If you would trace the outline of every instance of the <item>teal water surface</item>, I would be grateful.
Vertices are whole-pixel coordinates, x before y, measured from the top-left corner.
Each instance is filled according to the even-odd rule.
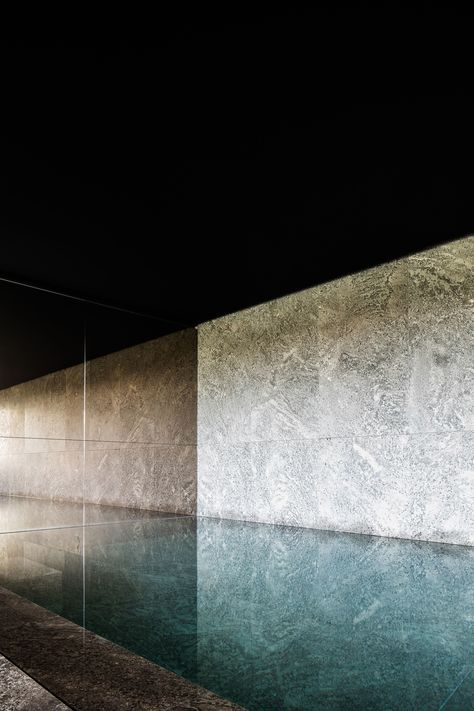
[[[0,584],[69,619],[252,710],[379,709],[474,709],[474,548],[227,521],[184,518],[160,518],[96,526],[0,535]]]

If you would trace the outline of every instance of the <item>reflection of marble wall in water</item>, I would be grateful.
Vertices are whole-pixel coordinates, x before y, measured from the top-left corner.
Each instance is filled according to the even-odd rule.
[[[199,416],[198,421],[198,513],[204,515],[474,545],[474,237],[470,237],[203,324],[198,331]]]
[[[474,639],[471,632],[473,603],[472,576],[474,550],[468,548],[286,527],[275,527],[231,521],[198,519],[198,683],[229,696],[247,706],[250,693],[255,708],[318,708],[327,689],[329,708],[352,708],[349,700],[366,698],[366,708],[384,708],[387,699],[399,699],[399,708],[424,708],[433,705],[424,695],[429,687],[434,698],[446,698],[453,685],[452,680],[460,675],[474,652]],[[416,680],[425,679],[424,692]],[[237,676],[235,659],[240,659]],[[451,664],[442,666],[447,657]]]
[[[82,557],[83,543],[80,529],[69,528],[45,531],[33,531],[0,535],[0,585],[9,589],[56,613],[68,618],[77,623],[82,625],[83,613],[82,583],[83,579]]]
[[[188,677],[196,675],[196,627],[197,623],[196,578],[196,522],[188,517],[129,522],[122,524],[8,534],[0,536],[0,584],[44,607],[83,625],[83,614],[87,628],[131,650],[172,668]],[[83,550],[86,554],[83,568]]]
[[[196,563],[196,522],[192,519],[152,520],[119,526],[120,531],[112,530],[105,534],[93,527],[86,529],[86,567],[87,625],[95,632],[129,649],[192,679],[196,673],[197,580]],[[115,619],[124,619],[125,614],[130,623],[116,626]],[[104,535],[109,536],[109,541],[105,542]]]
[[[85,501],[122,506],[132,506],[190,514],[195,511],[196,491],[196,331],[190,329],[135,346],[88,362],[86,372],[86,441],[84,462],[84,369],[79,365],[0,391],[0,493],[68,501]]]

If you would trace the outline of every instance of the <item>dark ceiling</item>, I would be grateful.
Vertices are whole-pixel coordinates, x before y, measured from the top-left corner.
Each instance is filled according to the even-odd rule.
[[[0,275],[143,312],[178,323],[162,323],[162,332],[194,323],[474,232],[472,116],[472,82],[464,79],[473,17],[445,4],[401,5],[389,3],[338,5],[330,9],[243,17],[162,15],[153,25],[154,41],[118,42],[102,37],[100,43],[7,44],[2,47],[1,211]]]

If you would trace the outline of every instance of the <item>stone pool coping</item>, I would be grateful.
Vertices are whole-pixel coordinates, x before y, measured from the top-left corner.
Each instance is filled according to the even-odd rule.
[[[213,693],[57,615],[0,586],[0,653],[38,682],[60,700],[77,711],[133,709],[173,711],[244,711],[242,707],[219,697]]]

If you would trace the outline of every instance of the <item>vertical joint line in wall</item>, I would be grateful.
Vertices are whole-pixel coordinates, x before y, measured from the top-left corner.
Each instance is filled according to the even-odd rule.
[[[200,393],[199,384],[199,329],[196,325],[196,352],[195,356],[196,370],[196,403],[195,420],[196,424],[195,439],[196,443],[195,490],[195,515],[199,515],[199,457],[200,453],[199,438],[199,391]]]
[[[82,467],[82,599],[82,612],[83,634],[85,639],[86,619],[86,602],[85,597],[86,593],[85,566],[85,557],[86,553],[85,544],[85,533],[86,529],[85,524],[85,482],[86,460],[86,403],[87,389],[86,385],[87,373],[87,342],[86,321],[84,318],[83,331],[83,429],[83,444],[82,448],[83,452]]]

